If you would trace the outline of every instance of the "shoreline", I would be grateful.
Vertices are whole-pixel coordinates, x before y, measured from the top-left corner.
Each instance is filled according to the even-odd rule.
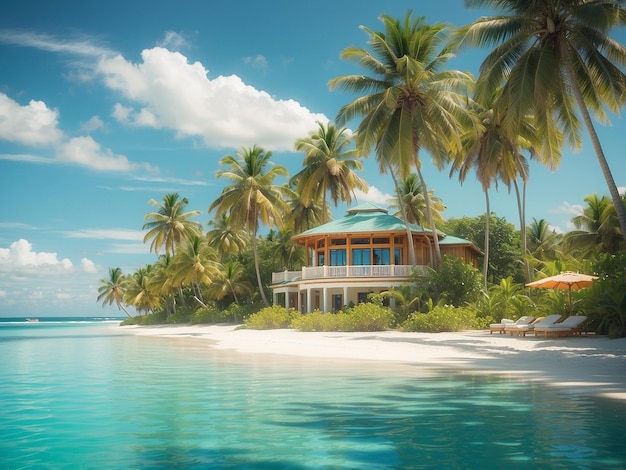
[[[504,334],[489,334],[488,330],[453,333],[413,333],[393,331],[371,332],[302,332],[284,329],[272,330],[237,330],[238,325],[172,325],[115,327],[126,332],[137,335],[202,340],[211,348],[245,354],[267,354],[336,360],[377,361],[417,367],[430,370],[452,370],[462,373],[484,373],[515,377],[561,388],[567,393],[601,396],[626,402],[626,338],[611,340],[593,335],[562,338],[514,337]]]

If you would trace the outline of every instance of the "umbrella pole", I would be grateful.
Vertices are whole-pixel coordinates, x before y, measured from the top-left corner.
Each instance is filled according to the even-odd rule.
[[[572,308],[571,293],[572,287],[570,283],[568,290],[569,308],[569,316],[573,315],[572,314]]]

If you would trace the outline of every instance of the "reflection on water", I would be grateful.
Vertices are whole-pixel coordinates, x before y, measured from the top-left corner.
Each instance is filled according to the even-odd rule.
[[[5,468],[51,467],[96,468],[408,468],[626,468],[624,403],[562,393],[536,384],[491,376],[425,371],[416,366],[239,354],[211,350],[203,340],[154,338],[127,335],[98,324],[38,326],[34,329],[0,327],[0,353],[4,359],[0,374],[0,391],[3,400],[0,416],[0,465]]]

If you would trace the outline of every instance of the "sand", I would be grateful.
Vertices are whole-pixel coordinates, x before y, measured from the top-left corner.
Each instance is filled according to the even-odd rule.
[[[239,329],[234,325],[178,325],[174,326],[128,326],[120,328],[137,335],[172,337],[188,337],[190,341],[206,340],[207,347],[238,352],[244,354],[269,354],[315,358],[373,361],[389,361],[395,364],[411,364],[415,371],[415,366],[432,369],[448,368],[458,372],[489,373],[520,377],[525,380],[536,381],[561,388],[568,393],[602,396],[626,401],[626,338],[611,340],[605,337],[590,335],[562,338],[514,337],[504,334],[491,334],[487,331],[472,331],[456,333],[410,333],[393,331],[348,333],[328,332],[301,332],[294,330],[253,330]]]

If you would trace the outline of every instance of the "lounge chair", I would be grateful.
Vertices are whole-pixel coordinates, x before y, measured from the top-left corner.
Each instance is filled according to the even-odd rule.
[[[534,331],[535,337],[542,332],[546,338],[550,335],[559,336],[567,336],[582,332],[581,325],[583,324],[587,317],[583,315],[579,316],[570,316],[561,322],[543,326],[535,327]]]
[[[516,321],[508,319],[502,319],[500,323],[490,324],[490,335],[495,331],[499,332],[500,334],[504,333],[506,326],[521,325],[527,325],[531,323],[535,318],[534,316],[522,316]]]
[[[554,315],[549,315],[544,318],[539,318],[534,322],[527,325],[514,325],[509,327],[505,325],[505,331],[511,335],[516,334],[519,336],[525,336],[526,333],[534,331],[534,328],[539,327],[550,325],[556,322],[561,319],[561,315],[553,314]]]

